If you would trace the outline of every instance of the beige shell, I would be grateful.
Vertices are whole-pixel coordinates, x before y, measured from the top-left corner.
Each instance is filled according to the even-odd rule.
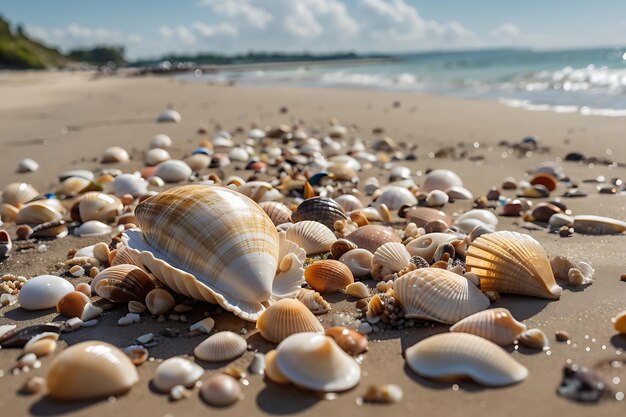
[[[332,327],[325,330],[325,335],[333,338],[340,348],[350,355],[352,356],[356,356],[368,350],[368,341],[367,336],[356,331],[342,326]]]
[[[126,264],[134,265],[142,268],[144,267],[139,255],[137,252],[130,249],[124,245],[119,245],[117,249],[113,252],[110,252],[114,255],[110,259],[110,265],[113,266],[119,265]]]
[[[331,306],[320,294],[320,293],[313,290],[303,288],[298,291],[296,298],[304,304],[312,313],[317,315],[321,314],[325,314],[331,310]]]
[[[256,323],[256,327],[263,338],[273,343],[279,343],[284,339],[292,334],[303,332],[323,332],[324,328],[319,321],[307,307],[301,302],[296,299],[282,299],[272,305],[261,314]]]
[[[215,374],[206,381],[204,381],[200,389],[200,395],[205,402],[214,407],[226,407],[232,405],[243,397],[241,386],[237,380],[230,375],[222,374]]]
[[[338,260],[349,268],[355,278],[362,278],[370,274],[373,254],[365,249],[353,249],[343,254]]]
[[[125,264],[121,264],[107,268],[98,273],[91,283],[91,290],[100,296],[116,303],[127,303],[131,301],[143,302],[151,291],[156,288],[150,277],[145,271],[135,265]]]
[[[400,240],[396,231],[389,227],[378,225],[367,225],[358,228],[353,232],[346,236],[346,239],[356,244],[358,248],[365,249],[374,254],[378,248],[388,242],[399,242]]]
[[[621,334],[626,334],[626,311],[623,311],[616,316],[614,320],[614,329]]]
[[[54,358],[48,369],[46,378],[48,393],[53,398],[66,401],[77,401],[107,397],[126,393],[140,380],[135,366],[127,356],[116,347],[102,341],[86,341],[68,347]]]
[[[422,268],[410,272],[397,279],[393,284],[394,291],[404,311],[406,318],[430,320],[451,324],[480,311],[487,309],[490,304],[489,299],[473,284],[465,278],[447,270],[436,268]]]
[[[73,177],[65,178],[57,188],[56,192],[63,195],[70,196],[76,195],[80,193],[84,190],[91,185],[91,181],[85,178],[79,177]]]
[[[229,331],[221,331],[209,337],[199,344],[194,350],[195,357],[201,360],[211,362],[217,362],[235,359],[243,354],[247,348],[247,343],[245,339],[237,334]]]
[[[202,367],[186,359],[179,357],[172,357],[164,361],[157,367],[152,382],[157,390],[164,393],[168,393],[174,386],[181,385],[190,389],[202,375],[204,371]]]
[[[334,199],[339,205],[341,205],[346,212],[349,212],[363,209],[364,206],[360,199],[353,195],[349,194],[344,194],[339,196]]]
[[[360,299],[369,297],[370,293],[368,287],[362,282],[354,282],[354,283],[347,285],[345,289],[345,293],[346,295]]]
[[[334,259],[339,260],[341,256],[347,252],[357,248],[356,244],[347,240],[342,238],[343,239],[339,239],[331,245],[331,253]]]
[[[388,242],[379,247],[373,255],[372,266],[376,264],[387,268],[393,272],[397,272],[405,268],[410,263],[411,255],[403,244],[399,242]]]
[[[10,223],[15,222],[15,219],[19,210],[18,208],[12,205],[6,203],[2,203],[0,206],[0,221]]]
[[[384,305],[382,300],[380,294],[375,294],[369,301],[367,307],[366,317],[369,319],[382,315],[384,310]],[[411,317],[406,316],[410,319]]]
[[[88,192],[80,197],[78,200],[78,209],[80,216],[80,221],[85,222],[91,220],[96,220],[107,223],[107,222],[111,222],[123,211],[123,204],[118,198],[107,194],[96,192]]]
[[[155,176],[157,176],[164,180],[167,183],[176,183],[180,182],[185,181],[189,178],[192,173],[192,169],[185,162],[178,160],[168,160],[163,162],[158,165],[155,171]]]
[[[467,251],[466,264],[480,279],[480,286],[482,291],[496,291],[502,293],[514,293],[552,299],[559,299],[562,289],[556,284],[550,263],[541,245],[535,239],[528,235],[510,231],[501,231],[499,232],[483,234],[471,243]]]
[[[201,153],[197,153],[189,156],[181,161],[188,165],[193,171],[200,171],[208,168],[211,161],[211,157],[207,155]]]
[[[473,334],[482,337],[495,343],[501,346],[506,346],[512,344],[522,332],[526,330],[526,326],[516,320],[508,310],[504,308],[495,308],[479,312],[465,318],[453,325],[450,329],[451,332],[460,332]]]
[[[163,314],[171,309],[175,306],[175,301],[172,295],[164,289],[160,288],[156,288],[147,293],[145,300],[145,304],[149,311],[154,315],[158,315]]]
[[[279,202],[271,201],[265,201],[258,204],[263,209],[273,222],[277,226],[286,223],[291,223],[291,210],[284,204]]]
[[[308,255],[313,255],[330,251],[331,246],[337,239],[333,233],[325,226],[321,223],[313,221],[306,220],[296,223],[287,230],[287,239],[297,244],[305,250]]]
[[[318,333],[298,333],[288,337],[277,346],[276,363],[279,370],[289,381],[298,386],[315,391],[326,392],[344,391],[353,387],[359,382],[361,375],[360,367],[355,360],[342,350],[332,338]]]
[[[390,210],[396,210],[403,206],[413,206],[417,204],[417,198],[407,189],[399,186],[389,185],[382,188],[381,193],[375,201],[375,205],[379,206],[382,204],[386,205]]]
[[[128,162],[130,159],[128,152],[123,148],[116,146],[112,146],[114,147],[107,148],[103,153],[101,160],[101,162],[105,163],[109,163]]]
[[[418,375],[431,379],[445,381],[453,381],[469,377],[477,383],[488,386],[504,386],[520,382],[528,376],[528,370],[516,361],[502,348],[486,339],[468,333],[444,333],[429,337],[408,348],[405,352],[405,356],[408,366]]]
[[[276,363],[276,357],[277,351],[275,349],[268,351],[265,355],[265,368],[264,373],[267,378],[273,382],[280,384],[288,384],[289,380],[285,377],[279,369]]]
[[[148,166],[153,166],[165,161],[171,159],[171,157],[168,151],[164,149],[156,147],[158,148],[153,148],[147,151],[144,160],[144,164]]]
[[[85,307],[89,302],[89,297],[82,293],[83,292],[74,291],[67,294],[62,298],[59,301],[56,306],[57,312],[69,318],[77,317],[82,319],[83,312]]]
[[[406,245],[407,250],[411,256],[419,256],[423,258],[428,262],[432,261],[435,252],[440,245],[451,242],[456,239],[458,239],[456,235],[444,233],[429,233],[413,240]]]
[[[15,220],[17,224],[28,224],[35,225],[54,221],[61,220],[63,216],[58,210],[40,201],[36,201],[23,206],[18,212]]]
[[[539,329],[529,329],[524,331],[519,335],[518,340],[520,343],[528,347],[536,349],[545,349],[549,348],[549,341],[547,336],[544,332]]]
[[[304,276],[307,283],[315,290],[321,293],[334,293],[345,288],[348,285],[354,282],[353,276],[349,268],[339,261],[326,259],[315,262],[306,268],[304,272]]]
[[[9,184],[3,189],[2,194],[2,202],[11,205],[15,207],[21,204],[27,203],[39,195],[39,193],[31,184],[17,182]]]

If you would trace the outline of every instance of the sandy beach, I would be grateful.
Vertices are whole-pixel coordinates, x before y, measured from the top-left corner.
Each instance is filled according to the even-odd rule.
[[[172,157],[180,159],[191,154],[201,140],[218,130],[243,131],[233,136],[235,143],[242,143],[249,128],[301,124],[308,129],[326,129],[332,117],[350,129],[348,136],[370,139],[373,128],[381,128],[396,141],[416,146],[417,161],[400,161],[411,169],[419,186],[427,169],[446,168],[455,171],[475,196],[483,195],[493,186],[500,186],[504,177],[527,179],[527,171],[544,161],[561,161],[569,151],[598,158],[599,163],[561,162],[566,174],[589,196],[560,200],[576,214],[593,214],[626,220],[626,196],[599,194],[591,180],[603,175],[608,179],[625,177],[626,150],[622,147],[625,119],[512,109],[495,102],[467,100],[417,94],[358,90],[225,86],[183,81],[172,77],[100,77],[92,73],[0,73],[0,78],[0,188],[17,181],[30,183],[43,193],[58,186],[58,174],[71,169],[100,170],[100,156],[107,147],[118,145],[128,150],[132,159],[129,163],[106,165],[129,173],[140,169],[149,141],[155,134],[164,133],[173,138]],[[576,233],[566,239],[539,227],[528,228],[519,217],[499,217],[498,230],[512,230],[529,234],[541,243],[548,255],[562,255],[589,262],[596,270],[593,284],[583,288],[566,285],[559,301],[504,294],[492,307],[506,307],[527,326],[543,330],[550,339],[549,351],[508,348],[514,358],[530,370],[528,378],[519,384],[495,389],[464,382],[454,389],[452,383],[436,383],[416,376],[406,367],[402,352],[408,347],[429,336],[447,331],[448,326],[439,324],[369,334],[369,351],[362,362],[362,379],[357,387],[330,400],[292,386],[276,385],[257,375],[249,375],[249,385],[243,387],[244,399],[230,408],[218,409],[207,406],[194,391],[191,397],[176,403],[150,389],[149,383],[160,360],[177,355],[190,355],[203,337],[186,337],[188,326],[216,308],[203,302],[188,314],[189,323],[170,321],[159,323],[149,315],[130,327],[118,327],[116,323],[128,310],[123,305],[103,313],[97,325],[62,335],[58,351],[42,360],[42,367],[28,373],[10,374],[20,349],[0,349],[0,407],[6,415],[63,415],[96,417],[112,415],[173,416],[209,413],[231,416],[280,415],[371,415],[375,413],[456,416],[526,415],[615,416],[624,414],[624,403],[613,399],[615,392],[626,392],[626,367],[613,368],[610,361],[623,360],[626,336],[616,334],[610,319],[626,309],[626,283],[619,280],[626,270],[623,235],[589,236]],[[180,330],[180,338],[159,337],[160,344],[149,351],[155,359],[138,367],[140,381],[128,394],[115,399],[80,403],[58,403],[42,395],[28,396],[17,392],[31,375],[44,375],[51,360],[67,345],[96,338],[120,347],[131,345],[137,336],[151,332],[157,334],[166,327]],[[49,249],[41,254],[32,249],[14,253],[11,258],[0,263],[0,275],[10,274],[30,277],[42,274],[65,275],[73,284],[89,281],[88,277],[70,278],[63,263],[69,250],[109,239],[68,237],[45,242]],[[556,394],[564,365],[569,362],[595,369],[609,385],[612,397],[596,405],[580,405]],[[253,348],[234,362],[245,369],[253,357],[253,351],[266,352],[274,347],[253,331],[254,325],[225,312],[213,315],[218,330],[249,330],[248,344]],[[0,308],[0,324],[24,325],[64,320],[54,310],[26,311],[17,305]],[[402,402],[389,405],[358,404],[368,384],[397,383],[405,393]],[[528,136],[537,137],[539,150],[523,155],[508,151],[502,142],[515,143]],[[354,312],[354,301],[340,293],[324,296],[332,303],[333,313]],[[156,124],[155,116],[170,106],[182,114],[182,123]],[[33,158],[41,164],[38,172],[23,174],[15,173],[20,159]],[[251,172],[242,170],[246,163],[235,162],[222,172],[216,169],[203,171],[248,176]],[[451,216],[471,208],[471,202],[458,201],[442,209]],[[554,333],[560,330],[568,331],[572,343],[556,343]],[[387,181],[388,171],[380,164],[367,172]],[[229,364],[198,362],[211,374]],[[561,196],[566,189],[561,183],[552,196]],[[318,316],[325,327],[329,327],[329,315]],[[513,198],[516,190],[503,192]],[[448,147],[448,156],[438,157]],[[197,133],[203,127],[209,134]]]

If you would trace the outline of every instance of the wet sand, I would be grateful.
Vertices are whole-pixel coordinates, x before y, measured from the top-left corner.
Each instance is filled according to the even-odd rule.
[[[128,172],[140,168],[149,141],[155,133],[166,133],[175,141],[171,156],[177,159],[189,154],[204,136],[197,133],[198,128],[230,130],[303,121],[306,127],[327,127],[331,116],[352,129],[350,134],[369,139],[372,128],[381,127],[396,141],[417,144],[417,161],[402,163],[419,172],[432,168],[448,168],[457,172],[474,195],[480,195],[509,175],[522,180],[527,170],[544,161],[556,161],[570,151],[626,163],[626,152],[622,145],[625,119],[523,111],[491,103],[412,94],[363,91],[212,86],[202,83],[185,83],[172,78],[95,78],[90,74],[1,74],[0,79],[0,159],[2,186],[17,180],[29,182],[45,193],[57,184],[56,176],[67,169],[100,169],[99,156],[108,146],[123,145],[134,159],[129,163],[111,166]],[[363,376],[359,386],[331,401],[295,388],[275,385],[257,376],[250,376],[244,400],[227,409],[215,409],[203,403],[196,390],[190,398],[175,403],[149,389],[149,383],[158,362],[148,362],[139,367],[140,381],[129,393],[113,402],[107,400],[76,404],[59,404],[41,395],[25,396],[16,393],[25,380],[34,375],[44,375],[52,356],[44,358],[41,369],[14,376],[9,372],[21,350],[1,349],[0,407],[6,415],[153,416],[210,413],[235,416],[266,415],[369,415],[376,413],[459,416],[490,415],[623,415],[625,403],[612,400],[589,406],[576,404],[555,394],[566,360],[598,370],[613,392],[626,392],[626,366],[615,370],[605,362],[621,358],[626,345],[626,337],[615,334],[610,319],[626,308],[626,283],[618,279],[626,270],[623,255],[624,236],[587,236],[576,234],[569,238],[521,227],[521,219],[500,217],[498,229],[527,232],[541,242],[549,255],[564,255],[587,261],[596,268],[595,283],[585,288],[565,287],[558,302],[505,294],[494,306],[508,308],[519,321],[542,330],[550,337],[550,354],[520,348],[511,355],[529,369],[529,377],[518,385],[491,390],[472,383],[462,383],[456,392],[450,383],[434,383],[417,377],[405,367],[402,351],[427,336],[447,331],[447,325],[431,325],[417,329],[370,334],[370,349],[362,365]],[[187,338],[187,326],[216,309],[208,304],[198,304],[187,324],[169,321],[163,324],[144,314],[141,323],[121,328],[115,323],[127,310],[121,306],[102,315],[97,326],[62,335],[60,348],[83,340],[100,339],[121,347],[131,344],[137,336],[169,327],[181,330],[181,336],[172,340],[159,335],[160,344],[149,352],[159,360],[175,355],[189,355],[203,337]],[[69,237],[49,242],[45,254],[25,250],[0,264],[0,274],[33,276],[45,273],[62,274],[67,270],[61,264],[69,249],[86,246],[105,239]],[[588,197],[562,200],[576,214],[598,214],[626,220],[625,196],[598,194],[593,183],[580,183]],[[357,405],[357,400],[372,383],[399,383],[405,398],[395,405]],[[600,176],[625,178],[625,168],[563,161],[564,172],[578,182]],[[32,313],[15,306],[0,309],[0,324],[28,324],[62,319],[52,310]],[[532,134],[549,150],[519,157],[498,144],[504,140],[512,143]],[[225,313],[214,315],[217,330],[254,329],[252,325]],[[181,124],[156,124],[156,115],[171,104],[184,117]],[[15,174],[16,163],[25,156],[37,160],[42,167],[34,174]],[[354,301],[337,294],[325,297],[333,303],[333,312],[354,312]],[[464,159],[435,158],[430,155],[449,145],[468,154]],[[273,347],[255,333],[248,340],[252,348],[264,352]],[[571,345],[554,341],[554,331],[566,330],[572,338]],[[470,208],[469,202],[456,202],[443,208],[450,214]],[[249,351],[235,363],[246,367],[254,354]],[[212,372],[225,365],[200,364]],[[226,173],[237,173],[241,163],[231,165]],[[328,316],[320,316],[322,323],[328,326]],[[289,110],[285,115],[278,112],[283,105]],[[385,170],[371,170],[383,178]],[[562,184],[553,195],[563,194]],[[69,278],[73,283],[88,280]],[[234,136],[238,144],[244,135]],[[621,383],[610,383],[617,376]]]

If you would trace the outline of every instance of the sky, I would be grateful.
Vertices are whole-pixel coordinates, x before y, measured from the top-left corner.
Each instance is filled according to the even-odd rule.
[[[303,52],[327,52],[348,51],[384,53],[507,47],[528,47],[538,49],[581,48],[604,46],[619,46],[626,43],[626,0],[109,0],[105,1],[67,0],[0,0],[0,13],[12,22],[22,24],[29,35],[62,50],[100,45],[124,45],[130,59],[157,57],[167,53],[182,54],[204,52],[230,54],[254,51]]]

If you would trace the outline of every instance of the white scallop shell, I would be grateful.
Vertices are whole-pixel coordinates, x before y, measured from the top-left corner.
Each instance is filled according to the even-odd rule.
[[[401,242],[388,242],[379,247],[374,254],[372,260],[372,265],[377,264],[387,268],[393,272],[397,272],[405,268],[410,262],[411,256],[406,247]]]
[[[144,195],[148,193],[148,183],[138,174],[120,174],[112,182],[105,184],[104,188],[107,193],[113,194],[119,197],[129,194],[136,198]]]
[[[74,235],[81,237],[99,236],[111,233],[113,229],[108,225],[97,220],[90,220],[77,227],[74,231]]]
[[[321,223],[313,221],[305,220],[295,224],[288,229],[286,236],[287,240],[292,241],[305,250],[307,254],[312,255],[330,251],[330,247],[337,239],[333,233],[325,226]]]
[[[172,159],[168,151],[164,149],[160,148],[154,148],[147,151],[144,160],[144,164],[148,166],[153,166],[165,161]]]
[[[365,249],[356,248],[345,253],[339,258],[339,262],[345,264],[350,270],[355,278],[361,278],[371,274],[371,266],[373,258],[373,254]]]
[[[151,140],[149,144],[149,149],[159,148],[163,149],[170,148],[172,145],[172,140],[168,135],[162,134],[156,134]]]
[[[458,239],[456,235],[445,233],[429,233],[413,240],[406,245],[407,250],[411,256],[419,256],[430,262],[433,258],[435,252],[438,247],[443,244],[448,243],[456,239]]]
[[[27,280],[21,289],[18,294],[18,301],[21,307],[27,310],[41,310],[55,307],[60,299],[74,290],[74,286],[66,280],[60,277],[51,275],[41,275]]]
[[[396,210],[405,205],[412,206],[417,204],[417,198],[408,189],[392,185],[388,185],[381,189],[382,193],[378,197],[374,203],[377,207],[384,203],[390,210]]]
[[[507,309],[503,308],[495,308],[479,312],[465,318],[453,325],[450,329],[451,332],[460,332],[473,334],[482,337],[495,343],[501,346],[507,346],[512,344],[527,327],[523,324],[517,321]]]
[[[35,172],[39,169],[39,165],[35,160],[27,158],[25,158],[20,161],[17,168],[17,172],[20,173],[24,173]]]
[[[177,123],[181,122],[181,115],[175,110],[170,109],[163,112],[158,115],[156,121],[160,123]]]
[[[106,149],[103,154],[101,160],[104,163],[111,163],[128,162],[130,159],[128,152],[124,149],[118,146],[114,146]]]
[[[191,168],[187,164],[182,161],[178,160],[168,160],[158,165],[155,172],[155,175],[163,179],[167,183],[176,183],[188,180],[192,172]]]
[[[179,357],[172,357],[162,362],[157,368],[152,381],[156,389],[167,394],[174,386],[181,385],[190,389],[202,375],[204,371],[202,367],[186,359]]]
[[[444,191],[450,188],[455,186],[462,187],[463,183],[461,179],[457,174],[452,171],[445,169],[436,169],[427,174],[423,184],[422,191],[429,192],[433,190],[440,190]]]
[[[528,375],[528,370],[516,361],[502,348],[486,339],[474,335],[463,333],[444,333],[429,337],[408,348],[405,352],[407,364],[412,370],[421,376],[432,379],[449,381],[468,377],[480,384],[488,386],[503,386],[513,384],[524,380]]]
[[[2,202],[14,206],[25,203],[31,200],[39,195],[39,193],[31,184],[25,183],[16,182],[8,185],[3,189],[2,194]]]
[[[217,362],[235,359],[243,354],[247,348],[247,343],[245,339],[236,333],[228,331],[221,331],[209,337],[199,344],[194,350],[194,356],[199,359],[210,362]]]

